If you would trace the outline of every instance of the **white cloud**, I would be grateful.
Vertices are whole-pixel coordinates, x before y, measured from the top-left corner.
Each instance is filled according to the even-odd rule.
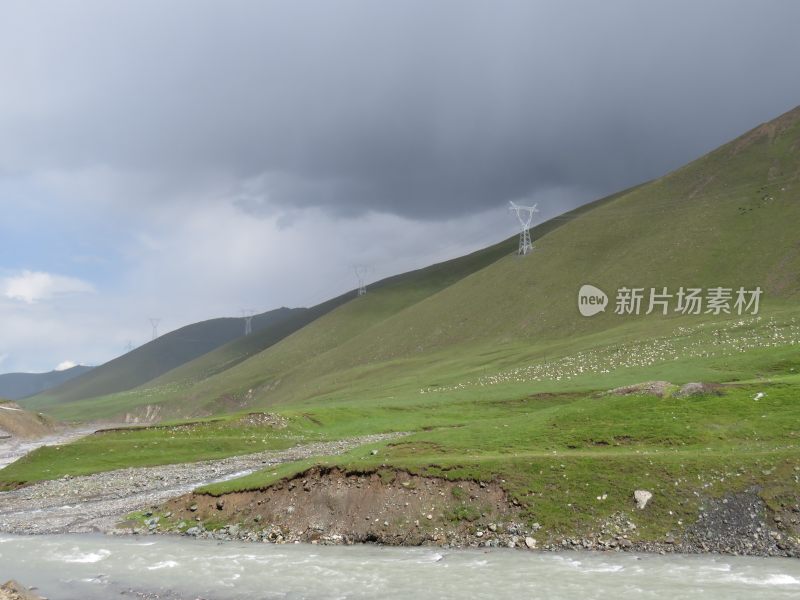
[[[43,272],[24,270],[18,275],[5,278],[2,282],[3,293],[6,298],[22,301],[31,304],[43,300],[47,300],[60,295],[80,293],[89,293],[94,291],[94,287],[89,283],[80,279]]]
[[[78,365],[74,362],[69,360],[65,360],[60,363],[55,367],[55,371],[64,371],[72,368]]]

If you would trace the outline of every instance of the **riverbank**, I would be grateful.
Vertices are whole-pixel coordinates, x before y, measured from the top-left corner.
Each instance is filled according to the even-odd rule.
[[[280,544],[300,542],[323,545],[348,545],[370,543],[392,546],[437,546],[447,548],[509,548],[552,551],[577,550],[699,554],[704,553],[757,556],[800,557],[800,507],[793,506],[779,512],[772,511],[754,488],[702,501],[697,518],[657,539],[641,531],[639,526],[659,499],[648,500],[643,507],[630,492],[630,510],[617,513],[567,535],[532,522],[498,482],[454,481],[442,478],[418,476],[404,471],[346,472],[336,468],[314,468],[261,490],[230,493],[215,496],[205,493],[190,493],[173,499],[122,524],[115,532],[142,534],[175,534],[222,541],[270,542]]]
[[[33,591],[27,588],[15,580],[10,580],[0,586],[0,600],[47,600],[37,595]]]
[[[202,485],[235,477],[272,465],[301,460],[320,455],[336,456],[361,445],[396,438],[398,434],[366,436],[331,442],[323,442],[300,445],[285,451],[269,451],[212,461],[115,470],[77,477],[69,477],[32,484],[19,489],[0,493],[0,532],[18,534],[106,532],[111,529],[128,513],[154,506]]]

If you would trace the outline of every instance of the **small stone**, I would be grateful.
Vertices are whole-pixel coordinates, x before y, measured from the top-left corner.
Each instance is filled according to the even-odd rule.
[[[189,508],[190,511],[193,512],[197,511],[198,509],[198,508],[197,504],[192,504]]]
[[[428,514],[426,517],[428,520],[432,520],[433,518],[432,514]]]
[[[536,540],[532,537],[529,536],[525,538],[525,544],[527,548],[532,549],[536,548]]]
[[[497,525],[494,523],[490,523],[492,524],[489,524],[488,528],[490,531],[495,532],[497,531]]]
[[[221,510],[220,511],[224,509],[225,503],[224,499],[220,498],[216,500],[216,506],[217,510]]]
[[[652,497],[652,492],[645,490],[635,490],[634,493],[634,499],[636,503],[638,508],[641,510],[645,508],[648,502]]]
[[[378,450],[376,449],[374,449],[369,453],[374,456],[378,454]]]

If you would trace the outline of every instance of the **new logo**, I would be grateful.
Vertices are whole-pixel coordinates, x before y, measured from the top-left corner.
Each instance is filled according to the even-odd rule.
[[[578,308],[581,315],[588,317],[593,316],[598,313],[604,311],[608,303],[608,296],[601,290],[593,285],[585,284],[580,289],[578,293]]]

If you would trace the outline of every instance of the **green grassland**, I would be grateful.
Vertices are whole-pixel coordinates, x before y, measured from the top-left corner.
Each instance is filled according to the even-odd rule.
[[[446,380],[462,380],[488,366],[522,367],[538,356],[563,356],[604,341],[652,339],[709,318],[658,314],[622,317],[613,313],[613,293],[621,286],[649,288],[709,287],[763,288],[762,314],[793,308],[800,297],[800,249],[796,224],[800,221],[800,109],[796,109],[672,173],[549,222],[534,233],[536,250],[528,257],[513,256],[514,239],[472,255],[401,276],[338,307],[261,352],[200,380],[177,373],[123,394],[48,406],[46,401],[34,405],[61,418],[110,417],[141,406],[158,405],[171,417],[213,414],[251,407],[263,408],[319,398],[358,397],[371,402],[375,396]],[[592,318],[580,318],[576,308],[577,291],[583,283],[592,283],[612,295],[612,307]]]
[[[184,365],[140,387],[120,393],[51,404],[41,396],[33,404],[63,419],[109,418],[154,405],[170,418],[215,417],[176,436],[170,427],[104,433],[61,448],[42,449],[0,472],[0,486],[127,466],[198,460],[302,443],[386,432],[411,432],[409,436],[338,456],[293,463],[203,489],[212,494],[260,488],[319,463],[360,471],[402,469],[435,476],[499,481],[531,517],[555,532],[577,530],[583,521],[606,518],[630,507],[630,493],[639,487],[653,490],[657,500],[642,527],[654,535],[694,516],[703,498],[758,485],[764,498],[800,497],[800,232],[800,107],[672,173],[550,221],[535,231],[535,253],[526,257],[513,256],[514,239],[468,256],[387,280],[360,297],[338,305],[260,352],[238,354],[230,347]],[[761,287],[764,292],[759,315],[616,315],[612,293],[620,287]],[[723,384],[718,392],[688,397],[608,394],[612,388],[661,379],[677,386],[693,381]],[[588,319],[577,314],[577,289],[589,282],[610,293],[612,305],[604,312]],[[289,423],[285,430],[244,428],[238,417],[255,409],[280,413]]]

